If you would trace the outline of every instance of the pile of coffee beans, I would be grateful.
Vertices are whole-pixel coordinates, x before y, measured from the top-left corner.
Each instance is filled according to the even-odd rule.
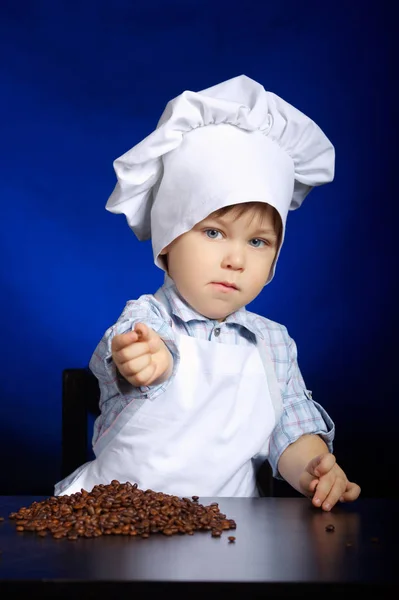
[[[9,518],[15,521],[17,531],[31,531],[40,536],[51,535],[55,538],[64,538],[75,540],[80,537],[90,538],[105,535],[126,535],[148,538],[150,534],[161,533],[167,536],[178,534],[193,535],[195,531],[202,530],[210,531],[213,537],[220,537],[223,531],[236,528],[236,523],[220,512],[218,504],[214,502],[208,506],[200,504],[196,495],[191,498],[183,498],[149,490],[140,490],[136,484],[124,483],[114,480],[108,485],[96,485],[90,493],[84,490],[75,494],[50,497],[44,501],[34,502],[28,507],[22,507],[16,512],[10,514]]]

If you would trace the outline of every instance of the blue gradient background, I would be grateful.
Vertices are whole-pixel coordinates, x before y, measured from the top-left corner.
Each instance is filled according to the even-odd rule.
[[[127,300],[156,290],[164,276],[153,264],[150,242],[138,243],[122,216],[111,215],[103,208],[115,183],[112,161],[152,131],[167,101],[186,89],[199,90],[244,72],[312,117],[335,144],[337,156],[335,182],[312,192],[300,210],[289,215],[286,239],[274,280],[249,308],[285,324],[299,346],[299,363],[308,387],[334,418],[337,427],[336,456],[351,478],[359,482],[365,495],[392,495],[398,482],[396,469],[398,337],[397,248],[397,51],[393,14],[387,2],[343,2],[290,1],[233,3],[209,1],[53,1],[2,1],[0,11],[1,251],[0,494],[50,493],[60,476],[61,428],[61,371],[67,367],[85,367],[104,331],[117,319]]]

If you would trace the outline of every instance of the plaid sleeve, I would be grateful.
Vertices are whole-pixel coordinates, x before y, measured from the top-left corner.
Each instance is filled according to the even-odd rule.
[[[278,471],[278,462],[281,455],[286,448],[304,434],[314,434],[319,435],[327,445],[330,452],[332,452],[335,429],[334,423],[323,407],[312,399],[311,391],[307,390],[297,362],[297,349],[295,343],[285,330],[287,339],[288,361],[288,366],[285,390],[282,396],[283,402],[283,413],[270,438],[269,457],[268,459],[272,468],[274,476],[279,479],[283,479]]]
[[[176,373],[180,359],[174,331],[171,318],[162,305],[152,296],[148,295],[127,303],[124,310],[116,323],[107,330],[93,353],[88,367],[98,379],[101,393],[99,406],[102,413],[95,422],[93,442],[112,424],[115,419],[129,403],[135,400],[147,398],[153,399],[162,393],[173,379]],[[173,360],[173,369],[171,377],[161,385],[134,387],[121,377],[112,359],[111,343],[114,336],[131,331],[138,322],[144,323],[158,333],[172,354]]]

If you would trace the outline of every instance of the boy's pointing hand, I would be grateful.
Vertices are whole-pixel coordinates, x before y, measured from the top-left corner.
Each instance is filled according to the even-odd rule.
[[[121,375],[132,385],[136,387],[156,385],[163,382],[169,378],[172,372],[173,366],[173,359],[171,354],[158,334],[152,329],[143,323],[137,323],[132,331],[122,334],[116,335],[111,341],[112,357],[117,368]]]

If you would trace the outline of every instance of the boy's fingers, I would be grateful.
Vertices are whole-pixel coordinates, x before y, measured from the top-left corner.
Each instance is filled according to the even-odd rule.
[[[312,499],[312,503],[316,506],[321,506],[325,501],[327,497],[331,491],[333,487],[335,479],[329,476],[323,476],[319,481],[317,485]],[[342,494],[342,487],[341,489],[341,496]]]
[[[139,356],[145,352],[151,352],[153,353],[159,350],[161,344],[161,340],[157,333],[143,323],[137,323],[134,330],[126,333],[115,335],[111,343],[112,352],[117,354],[117,357],[120,362],[125,362]]]
[[[322,457],[319,464],[316,469],[316,475],[321,477],[322,476],[328,473],[332,470],[336,463],[336,459],[334,455],[331,453],[327,453],[323,455],[322,456]]]
[[[306,469],[309,473],[315,477],[320,477],[328,472],[332,469],[336,462],[335,456],[330,453],[324,453],[317,456],[309,462]]]
[[[319,455],[312,459],[308,464],[306,468],[306,471],[311,475],[317,477],[316,470],[320,463],[323,455]]]
[[[322,504],[322,508],[327,511],[331,510],[339,500],[341,498],[342,494],[345,484],[344,480],[340,479],[336,479],[335,482],[330,491],[324,500]]]
[[[345,492],[341,495],[340,500],[342,502],[350,502],[356,500],[359,496],[361,492],[361,489],[359,485],[353,482],[348,482],[347,485]]]
[[[132,331],[126,333],[120,334],[114,336],[111,342],[111,347],[113,352],[117,352],[130,345],[134,343],[138,340],[138,336],[136,332]]]
[[[132,360],[128,361],[122,365],[123,369],[123,375],[129,377],[133,377],[137,375],[146,369],[152,362],[150,354],[146,353],[146,354]]]
[[[126,347],[114,353],[114,359],[120,364],[124,364],[128,362],[132,361],[146,355],[150,355],[149,348],[149,344],[145,341],[143,342],[139,342],[133,343]]]
[[[156,353],[161,347],[162,341],[159,335],[151,328],[146,325],[141,323],[137,323],[134,330],[138,333],[140,341],[146,341],[148,344],[148,348],[151,353]]]
[[[133,377],[134,385],[141,386],[150,385],[151,382],[156,370],[156,365],[151,362],[148,366],[138,373]]]
[[[138,335],[140,341],[148,341],[150,334],[151,329],[145,324],[143,323],[136,323],[134,330]]]

